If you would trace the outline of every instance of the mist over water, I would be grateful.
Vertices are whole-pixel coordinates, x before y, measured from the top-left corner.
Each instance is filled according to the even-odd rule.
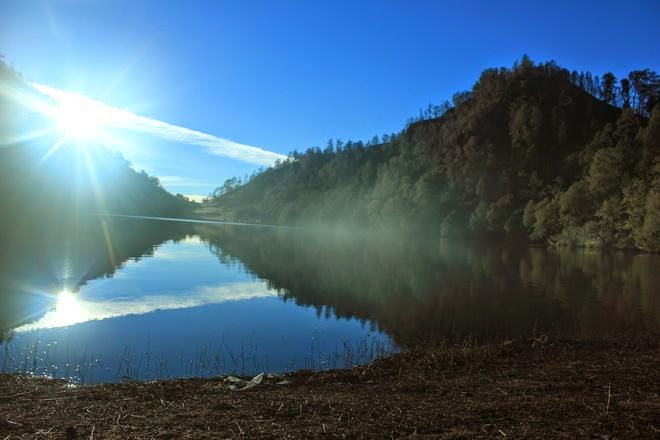
[[[0,369],[69,378],[87,382],[191,376],[208,376],[227,373],[250,374],[262,371],[287,371],[302,368],[325,369],[356,365],[397,350],[466,339],[484,340],[543,335],[597,339],[657,330],[660,320],[658,256],[621,253],[610,254],[505,245],[468,243],[396,234],[371,234],[303,228],[269,228],[235,225],[108,217],[54,232],[47,225],[33,234],[6,239],[2,260]]]

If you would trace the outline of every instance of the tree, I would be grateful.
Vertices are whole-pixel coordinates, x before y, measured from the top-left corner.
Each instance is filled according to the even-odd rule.
[[[456,92],[452,97],[452,101],[454,106],[457,107],[464,103],[468,101],[471,96],[471,92],[467,91]]]
[[[529,230],[533,230],[532,229],[536,221],[536,214],[535,212],[536,208],[536,204],[530,199],[527,203],[523,211],[522,223],[524,227]]]
[[[324,150],[324,154],[332,154],[334,150],[335,146],[334,145],[334,140],[331,138],[330,138],[327,143],[326,147]]]
[[[238,178],[234,177],[226,180],[222,186],[216,188],[209,194],[208,199],[217,199],[224,195],[232,192],[238,188],[239,182]]]
[[[627,78],[623,78],[620,82],[620,87],[619,92],[622,104],[622,108],[630,108],[630,82]]]
[[[590,213],[589,207],[590,203],[589,190],[588,185],[582,179],[570,186],[568,190],[561,195],[559,199],[559,209],[561,220],[563,225],[581,225],[588,220]]]
[[[522,101],[512,108],[510,112],[509,129],[513,146],[517,148],[521,148],[535,145],[540,141],[542,136],[543,114],[541,109],[536,103],[532,102]]]
[[[559,211],[559,205],[556,199],[551,199],[545,198],[536,205],[534,214],[535,220],[533,227],[533,231],[531,235],[531,239],[545,239],[560,231],[561,227]]]
[[[517,67],[514,64],[514,70],[518,70],[523,73],[528,72],[534,69],[535,68],[535,64],[527,54],[524,54],[521,58],[521,59]]]
[[[614,74],[610,72],[606,72],[602,78],[602,98],[606,103],[610,104],[614,104],[616,97],[616,78]]]
[[[656,105],[652,112],[647,125],[643,130],[640,137],[646,151],[655,161],[659,167],[660,163],[660,104],[656,104]],[[654,172],[660,176],[660,167]]]
[[[612,196],[605,200],[595,214],[598,220],[595,224],[594,231],[601,245],[606,246],[618,245],[617,240],[619,234],[622,229],[623,217],[623,207],[619,196]]]
[[[640,99],[639,92],[643,82],[644,72],[638,70],[636,71],[631,71],[628,76],[630,82],[631,88],[631,106],[634,110],[639,111],[639,103]]]
[[[660,79],[656,72],[647,69],[631,71],[628,76],[633,92],[631,98],[631,106],[638,114],[649,115],[656,103],[660,101]]]
[[[162,188],[162,185],[158,177],[154,176],[149,176],[149,180],[154,186]],[[146,173],[145,174],[146,176]]]
[[[594,77],[593,83],[594,81],[594,90],[595,90],[594,94],[598,99],[602,98],[602,95],[601,82],[598,76],[596,74]]]
[[[613,147],[608,147],[600,150],[595,154],[590,166],[588,177],[589,189],[592,193],[599,194],[603,194],[610,193],[620,186],[622,175],[622,170],[624,159],[624,153],[620,149]]]
[[[646,204],[646,215],[642,230],[641,237],[642,246],[646,249],[652,251],[660,251],[660,191],[656,190],[653,190],[648,193]]]
[[[591,72],[587,71],[585,77],[585,88],[587,92],[594,96],[596,95],[596,92]]]

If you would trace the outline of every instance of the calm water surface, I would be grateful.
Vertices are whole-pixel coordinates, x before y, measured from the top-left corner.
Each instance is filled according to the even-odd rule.
[[[452,243],[439,240],[323,233],[319,231],[168,222],[140,219],[108,219],[67,230],[46,230],[27,241],[8,242],[2,257],[0,370],[71,378],[83,382],[118,381],[124,378],[143,379],[292,370],[302,368],[321,369],[352,366],[406,347],[447,340],[500,338],[544,333],[560,337],[602,338],[633,332],[656,332],[660,318],[660,257],[647,255],[595,253]]]

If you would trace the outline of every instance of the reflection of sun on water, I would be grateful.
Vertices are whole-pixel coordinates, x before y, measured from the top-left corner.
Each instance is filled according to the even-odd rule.
[[[74,293],[67,291],[63,291],[58,294],[55,310],[48,312],[44,319],[48,321],[49,327],[61,327],[83,322],[84,322],[88,319],[85,310],[78,301],[77,297]]]
[[[270,289],[265,282],[240,281],[213,286],[199,286],[192,291],[163,294],[139,295],[126,297],[102,298],[85,298],[76,293],[68,291],[61,291],[56,297],[54,308],[43,315],[40,319],[16,328],[15,331],[19,333],[40,329],[64,327],[95,320],[101,320],[121,317],[131,315],[140,315],[161,310],[172,310],[183,309],[225,302],[278,297],[277,291]]]

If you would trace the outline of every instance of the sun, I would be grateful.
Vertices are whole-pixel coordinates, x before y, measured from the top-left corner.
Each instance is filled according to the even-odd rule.
[[[102,115],[92,106],[87,104],[85,101],[74,98],[68,98],[61,101],[55,112],[55,118],[58,128],[66,137],[78,140],[89,140],[96,137],[100,134],[102,123]]]
[[[64,290],[55,294],[55,307],[49,311],[41,318],[33,324],[40,328],[49,328],[64,327],[88,321],[90,314],[84,305],[84,303],[79,300],[78,295],[70,291]],[[28,329],[31,324],[27,324]]]

